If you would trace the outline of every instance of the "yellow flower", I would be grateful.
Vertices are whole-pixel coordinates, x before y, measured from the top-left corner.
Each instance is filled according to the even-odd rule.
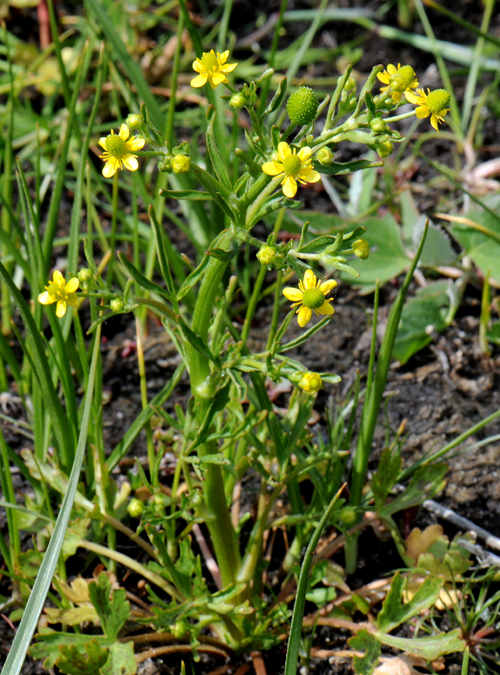
[[[316,171],[312,169],[311,149],[308,147],[301,148],[298,153],[296,149],[291,147],[285,142],[280,142],[278,146],[278,157],[280,161],[273,161],[267,162],[262,166],[263,172],[270,176],[275,176],[277,180],[284,175],[282,182],[284,195],[289,198],[293,198],[297,191],[297,181],[302,184],[311,183],[317,183],[320,179],[320,174]]]
[[[403,93],[416,88],[419,84],[412,67],[407,65],[401,66],[399,63],[397,68],[390,63],[385,70],[377,75],[378,79],[387,86],[381,88],[381,93],[390,89],[394,105],[399,102]]]
[[[76,306],[78,301],[76,293],[79,286],[79,279],[75,277],[71,279],[66,283],[64,278],[60,272],[55,270],[53,274],[53,279],[45,288],[46,290],[38,296],[38,301],[45,306],[57,302],[56,312],[57,318],[62,318],[66,312],[67,306]]]
[[[444,117],[449,111],[448,105],[451,97],[448,91],[444,89],[435,90],[431,92],[429,88],[426,95],[423,89],[417,89],[417,92],[405,92],[405,96],[410,103],[417,105],[416,113],[417,118],[422,119],[431,116],[431,125],[438,132],[438,124],[444,122]]]
[[[106,162],[102,172],[106,178],[112,177],[118,169],[128,168],[131,172],[137,170],[138,166],[138,162],[136,157],[133,153],[143,147],[145,143],[145,139],[140,137],[132,137],[129,141],[130,131],[126,124],[122,124],[118,135],[115,135],[113,129],[107,137],[103,137],[99,140],[99,144],[104,148],[105,152],[99,157]]]
[[[229,56],[229,50],[224,51],[221,55],[219,52],[215,53],[213,49],[209,52],[204,52],[200,60],[198,57],[192,64],[193,69],[200,74],[191,80],[191,86],[197,88],[204,86],[207,81],[214,90],[219,84],[228,82],[226,74],[231,72],[237,67],[238,63],[230,64],[225,63]]]
[[[313,310],[316,315],[332,315],[335,309],[331,306],[332,298],[326,299],[326,295],[337,286],[336,280],[329,280],[322,282],[316,278],[312,270],[306,270],[303,281],[299,281],[299,289],[289,287],[283,288],[283,293],[287,299],[293,302],[292,307],[298,306],[297,312],[299,326],[304,327],[312,317]]]
[[[304,373],[300,381],[298,382],[298,386],[308,393],[314,393],[323,388],[323,383],[319,374],[317,373],[308,371]]]

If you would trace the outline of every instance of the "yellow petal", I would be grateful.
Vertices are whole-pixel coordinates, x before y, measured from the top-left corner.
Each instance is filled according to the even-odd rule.
[[[138,168],[138,161],[135,156],[131,155],[125,155],[122,159],[124,165],[128,170],[133,171],[137,170]]]
[[[284,195],[288,198],[292,198],[296,195],[297,191],[297,183],[295,179],[291,176],[287,176],[282,182],[283,186],[283,191]]]
[[[191,87],[198,88],[199,88],[205,85],[207,81],[207,75],[203,73],[201,73],[201,74],[192,79],[190,83]]]
[[[133,137],[126,143],[126,147],[127,151],[132,152],[139,150],[143,148],[145,144],[145,139],[140,137]]]
[[[55,297],[51,295],[46,291],[40,294],[39,293],[38,299],[39,303],[43,305],[48,305],[53,303],[56,301]]]
[[[195,72],[201,73],[204,71],[204,67],[200,59],[197,59],[193,62],[192,67]]]
[[[227,78],[225,76],[223,72],[214,72],[211,79],[211,84],[213,88],[215,88],[220,84],[226,82],[227,82]]]
[[[66,311],[66,302],[62,301],[58,301],[57,303],[56,312],[56,317],[61,318],[65,315]]]
[[[383,71],[385,72],[379,73],[377,74],[377,78],[383,83],[388,85],[390,80],[390,76],[387,72]]]
[[[394,104],[395,104],[399,102],[402,96],[402,93],[400,92],[392,92],[391,96]]]
[[[106,137],[102,137],[99,139],[99,143],[104,150],[106,150]]]
[[[67,293],[75,293],[79,286],[79,280],[77,277],[73,277],[75,278],[70,279],[66,285],[66,289]]]
[[[229,73],[233,72],[236,67],[237,67],[238,63],[233,63],[235,64],[229,64],[221,66],[221,71],[224,73]]]
[[[127,125],[126,124],[122,124],[120,128],[119,135],[126,142],[130,135],[130,131]]]
[[[292,152],[289,145],[285,142],[280,142],[278,145],[278,154],[282,160],[283,161],[289,156],[293,153]]]
[[[312,316],[312,310],[304,306],[299,310],[298,315],[298,322],[300,327],[303,327],[308,323]]]
[[[417,118],[422,119],[423,119],[429,116],[430,112],[427,106],[426,105],[422,105],[416,108],[416,114]]]
[[[55,270],[53,274],[53,283],[63,287],[65,286],[65,281],[63,276],[60,271],[56,270]]]
[[[308,183],[315,183],[320,181],[321,177],[318,171],[308,168],[304,169],[301,169],[298,176],[299,178]]]
[[[302,300],[303,293],[299,290],[295,288],[291,287],[285,287],[282,291],[284,296],[289,300],[292,302],[301,302]]]
[[[405,96],[407,100],[411,103],[416,105],[420,105],[422,101],[421,100],[421,96],[413,92],[406,90],[405,92]]]
[[[310,148],[306,146],[306,147],[301,148],[298,153],[298,156],[303,163],[307,162],[311,157],[312,152]]]
[[[219,62],[221,65],[225,63],[226,62],[228,58],[230,53],[228,49],[221,54],[217,53],[217,55]]]
[[[116,159],[114,158],[109,158],[104,167],[102,171],[103,176],[107,178],[111,177],[115,174],[117,170],[119,165]]]
[[[322,315],[331,315],[334,313],[334,309],[332,305],[329,303],[331,303],[331,299],[329,300],[325,300],[325,301],[322,306],[318,309],[317,310],[318,313]]]
[[[433,114],[432,113],[430,122],[432,127],[438,132],[439,132],[439,128],[438,126],[440,118],[435,114]]]
[[[319,289],[322,293],[326,295],[327,294],[337,286],[337,284],[336,280],[331,279],[323,282],[319,285]]]
[[[387,67],[387,72],[391,75],[396,74],[398,69],[392,64],[389,64]]]
[[[283,173],[283,165],[276,162],[267,162],[262,166],[263,172],[270,176],[274,176],[279,175]]]
[[[317,287],[316,286],[317,279],[314,273],[311,269],[307,269],[305,272],[303,282],[305,289],[309,289]]]

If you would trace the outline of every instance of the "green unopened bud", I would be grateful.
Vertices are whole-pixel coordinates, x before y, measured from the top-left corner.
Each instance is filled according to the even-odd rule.
[[[276,257],[276,248],[269,246],[264,246],[257,252],[256,256],[259,261],[263,266],[267,266],[271,265],[274,261]]]
[[[356,88],[356,81],[351,75],[347,80],[344,86],[344,91],[350,91]]]
[[[386,157],[390,155],[391,155],[394,150],[394,146],[392,142],[388,141],[385,142],[378,145],[377,145],[375,149],[379,156],[382,157]]]
[[[355,509],[351,506],[348,505],[343,507],[340,511],[338,515],[338,519],[340,523],[347,527],[351,527],[355,524],[357,519],[356,517],[356,513]]]
[[[248,102],[245,96],[241,93],[235,93],[231,98],[229,102],[229,105],[234,109],[240,109],[244,107],[244,106],[248,104]]]
[[[125,124],[130,128],[128,129],[134,130],[138,128],[139,128],[142,123],[142,119],[140,115],[138,114],[132,114],[132,113],[127,116]]]
[[[370,127],[373,132],[378,134],[387,133],[388,129],[386,122],[382,119],[378,117],[375,117],[370,123]]]
[[[308,372],[303,373],[302,379],[298,382],[298,386],[302,389],[308,393],[314,393],[323,388],[323,383],[319,374],[314,372]]]
[[[363,260],[367,259],[370,253],[370,249],[369,245],[367,241],[363,239],[358,239],[352,244],[352,248],[355,255],[359,258]]]
[[[333,162],[334,154],[329,147],[323,146],[316,154],[316,158],[321,165],[326,166],[330,166]]]
[[[188,172],[190,169],[191,161],[190,157],[182,154],[177,154],[172,159],[172,169],[175,174],[180,174]]]
[[[134,518],[139,518],[144,511],[145,507],[143,502],[140,499],[132,498],[127,507],[127,513]]]
[[[187,619],[181,619],[175,623],[171,628],[172,633],[176,639],[181,639],[187,635],[189,631],[190,625]]]
[[[291,123],[296,126],[298,125],[302,126],[311,123],[315,118],[318,110],[319,102],[315,93],[310,87],[302,86],[289,97],[286,107]]]
[[[86,268],[83,268],[78,271],[77,276],[79,280],[81,283],[85,283],[89,282],[92,278],[93,275],[90,269]]]
[[[119,312],[123,311],[124,305],[123,300],[120,298],[114,298],[110,303],[110,310],[113,312]]]

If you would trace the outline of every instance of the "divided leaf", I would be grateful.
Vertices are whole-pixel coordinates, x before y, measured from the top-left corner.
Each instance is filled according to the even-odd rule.
[[[424,610],[434,605],[439,597],[439,593],[443,584],[443,580],[439,579],[427,578],[417,592],[409,602],[402,603],[403,579],[398,571],[393,579],[390,589],[384,601],[382,609],[377,618],[378,627],[380,632],[384,633],[388,633],[402,623],[409,620]]]
[[[100,675],[102,667],[108,659],[108,649],[101,646],[97,640],[91,640],[85,644],[85,654],[82,654],[75,645],[60,645],[59,649],[60,655],[56,662],[58,667],[61,672],[69,675]]]
[[[348,641],[351,648],[357,651],[365,651],[364,657],[354,656],[353,664],[356,675],[372,675],[373,671],[379,660],[381,649],[379,640],[374,636],[364,629]]]
[[[130,615],[130,606],[126,598],[126,591],[123,589],[113,590],[110,599],[111,585],[106,574],[101,572],[97,582],[93,582],[89,584],[89,593],[91,601],[95,608],[100,618],[103,631],[110,640],[116,640],[121,629]]]

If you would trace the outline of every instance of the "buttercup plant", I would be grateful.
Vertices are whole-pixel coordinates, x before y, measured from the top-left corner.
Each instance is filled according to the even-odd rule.
[[[367,449],[358,450],[354,497],[347,508],[341,495],[346,457],[353,431],[353,417],[346,431],[341,423],[328,445],[315,441],[307,426],[318,391],[341,380],[335,373],[318,373],[286,353],[322,331],[332,330],[334,275],[339,271],[358,277],[370,252],[361,227],[317,237],[306,222],[297,240],[281,241],[278,235],[284,209],[299,209],[316,188],[323,175],[333,176],[381,166],[383,162],[360,159],[350,162],[334,161],[338,144],[347,140],[385,156],[404,138],[388,124],[412,116],[443,120],[447,101],[430,93],[416,110],[398,116],[392,114],[413,97],[418,81],[410,66],[376,66],[359,91],[348,66],[331,95],[320,101],[310,87],[301,87],[285,101],[289,124],[284,130],[273,123],[287,96],[287,80],[283,77],[262,113],[259,97],[275,73],[272,69],[236,90],[226,76],[239,77],[229,52],[211,51],[194,60],[191,86],[212,91],[225,85],[228,112],[250,119],[245,148],[237,148],[228,166],[226,142],[212,105],[206,111],[206,158],[202,163],[184,140],[176,145],[156,128],[145,104],[114,132],[100,139],[103,177],[113,177],[115,207],[118,170],[140,171],[143,159],[156,161],[158,171],[175,176],[175,189],[162,188],[161,198],[211,205],[218,220],[212,224],[215,234],[200,262],[182,279],[174,272],[169,242],[159,214],[152,206],[149,212],[163,285],[152,280],[151,269],[141,270],[121,252],[116,268],[127,280],[122,291],[116,293],[95,265],[90,246],[85,248],[88,266],[67,282],[58,271],[39,298],[41,304],[57,303],[57,316],[62,318],[79,297],[102,302],[100,315],[93,309],[91,334],[113,313],[137,312],[138,326],[145,307],[157,315],[181,356],[181,363],[166,390],[169,396],[186,368],[192,393],[184,410],[177,406],[175,417],[163,411],[164,397],[149,404],[145,388],[140,429],[147,427],[148,466],[131,481],[134,495],[127,508],[130,517],[140,519],[138,533],[145,532],[151,541],[138,544],[149,554],[149,562],[130,563],[164,594],[161,598],[150,588],[153,616],[147,620],[158,631],[189,640],[196,654],[207,626],[227,645],[236,650],[267,648],[279,642],[288,610],[285,602],[267,603],[262,596],[266,532],[290,517],[295,529],[282,569],[291,577],[321,514],[332,508],[332,522],[340,522],[338,508],[349,509],[354,523],[363,512],[360,487],[366,483]],[[266,347],[261,352],[251,349],[249,335],[267,270],[274,271],[274,308]],[[231,321],[231,308],[239,290],[240,254],[249,249],[261,267],[251,289],[241,330]],[[153,411],[176,432],[170,446],[176,461],[171,487],[162,491],[158,472],[165,447],[149,426]],[[189,538],[202,522],[208,531],[215,558],[211,567],[217,591],[209,590]],[[261,481],[255,520],[239,516],[239,492],[242,479],[250,468],[258,472]],[[288,410],[279,412],[274,407],[265,382],[291,383]],[[318,476],[327,467],[311,505],[303,505],[298,482],[307,475]],[[106,476],[124,457],[130,445],[123,443],[105,461]],[[124,506],[102,491],[105,515]],[[264,221],[271,229],[267,238],[258,239],[253,228]],[[302,333],[293,340],[286,333],[295,315]],[[294,303],[281,324],[278,319],[283,298]],[[123,563],[112,549],[98,554]],[[385,85],[380,94],[372,94],[378,79]],[[427,496],[433,494],[434,482],[425,483]],[[280,501],[285,494],[289,510],[285,515]],[[141,379],[147,381],[142,359]],[[138,331],[138,358],[142,358]],[[397,331],[397,316],[390,330]]]

